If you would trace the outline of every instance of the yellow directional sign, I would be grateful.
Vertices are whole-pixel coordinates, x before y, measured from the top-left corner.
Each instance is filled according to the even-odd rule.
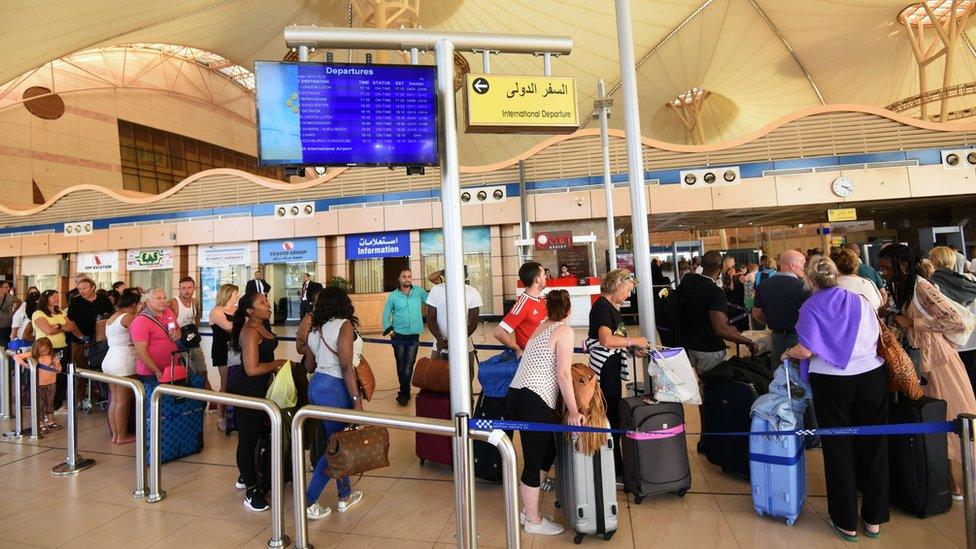
[[[579,116],[575,82],[575,78],[538,76],[514,76],[487,74],[467,74],[465,84],[465,91],[468,133],[533,133],[537,134],[572,133],[579,128]]]
[[[857,215],[856,208],[843,208],[841,209],[832,209],[827,211],[829,222],[834,222],[857,221]]]

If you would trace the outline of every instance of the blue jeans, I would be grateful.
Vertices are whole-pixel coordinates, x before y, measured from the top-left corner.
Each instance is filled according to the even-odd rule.
[[[416,359],[419,343],[419,335],[415,334],[401,334],[394,332],[391,339],[399,383],[399,394],[409,396],[414,365]]]
[[[308,396],[311,403],[317,405],[353,409],[353,402],[343,379],[320,373],[315,373],[309,383]],[[306,500],[308,505],[317,501],[331,477],[325,473],[328,466],[327,453],[323,453],[316,466],[306,493]],[[348,497],[351,491],[350,483],[348,477],[337,478],[338,495],[340,499]],[[331,421],[322,421],[326,437],[345,428],[347,424]]]

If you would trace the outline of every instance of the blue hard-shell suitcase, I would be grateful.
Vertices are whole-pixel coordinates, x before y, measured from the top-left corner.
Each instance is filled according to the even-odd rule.
[[[204,412],[207,402],[166,395],[161,398],[161,420],[162,430],[160,434],[161,463],[177,460],[188,455],[199,453],[203,447],[203,434]],[[144,382],[146,393],[146,459],[148,464],[151,457],[149,445],[150,437],[150,405],[152,392],[159,386],[159,382],[153,381]],[[204,376],[199,374],[188,374],[187,383],[188,387],[204,388]]]
[[[805,449],[804,436],[784,436],[754,435],[749,437],[749,460],[751,489],[754,509],[759,516],[768,515],[785,518],[787,525],[793,525],[800,513],[807,495]],[[750,433],[779,430],[766,419],[755,413],[752,418]],[[787,377],[787,398],[792,402],[789,377]],[[803,429],[802,416],[797,419],[795,429]]]

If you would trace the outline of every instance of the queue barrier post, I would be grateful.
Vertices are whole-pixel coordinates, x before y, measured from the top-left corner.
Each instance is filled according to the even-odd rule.
[[[459,432],[458,423],[463,416],[464,424],[467,429],[467,415],[459,414],[454,421],[361,411],[339,408],[310,405],[298,410],[292,420],[291,433],[295,520],[295,549],[314,549],[308,538],[308,529],[305,498],[306,470],[304,456],[304,422],[309,419],[325,420],[343,423],[402,429],[428,434],[457,437]],[[501,431],[470,430],[466,432],[470,437],[492,443],[499,450],[502,461],[506,517],[506,546],[510,549],[519,549],[521,545],[518,515],[518,475],[515,449],[510,439]],[[456,542],[458,547],[469,547],[468,541],[459,531]],[[472,500],[475,495],[467,494]]]
[[[67,367],[67,433],[68,437],[67,446],[67,455],[64,462],[55,466],[52,470],[52,474],[56,476],[64,476],[73,475],[83,470],[90,468],[95,465],[95,459],[81,457],[77,451],[76,397],[75,384],[75,366],[73,362],[68,362]]]
[[[957,416],[957,433],[960,438],[961,457],[962,459],[964,510],[967,549],[976,549],[976,489],[976,462],[974,462],[974,434],[976,434],[976,415],[966,413]]]
[[[0,420],[7,420],[12,419],[11,410],[10,377],[10,371],[9,366],[13,355],[5,347],[1,346],[2,352],[0,354],[4,358],[0,364]]]
[[[166,497],[161,485],[160,435],[161,431],[161,398],[166,395],[262,411],[268,414],[271,424],[271,502],[272,536],[268,543],[269,549],[280,549],[288,546],[290,541],[284,530],[283,490],[282,415],[277,404],[267,399],[243,396],[169,384],[160,384],[154,389],[150,398],[150,458],[149,493],[145,500],[149,503],[157,503]],[[294,486],[299,486],[296,480]]]
[[[23,409],[21,399],[21,368],[15,364],[14,373],[14,382],[15,388],[14,392],[15,424],[13,431],[3,433],[0,437],[4,440],[17,440],[25,436],[23,428]],[[13,351],[7,350],[4,363],[8,364],[14,355]]]
[[[145,437],[145,389],[143,384],[138,380],[132,378],[117,376],[86,369],[76,369],[69,365],[69,395],[74,398],[72,374],[83,379],[125,387],[133,391],[136,417],[135,448],[135,487],[132,494],[135,499],[144,498],[147,493],[145,456],[146,452]],[[77,435],[72,436],[75,432],[71,426],[76,416],[76,409],[73,399],[69,403],[69,443],[68,456],[64,464],[55,467],[54,474],[73,474],[81,468],[60,473],[56,471],[72,462],[72,450],[74,450],[76,464],[77,460],[76,446],[77,442]]]
[[[38,373],[36,361],[32,358],[28,358],[27,362],[29,370],[30,390],[30,401],[31,411],[30,415],[31,425],[30,433],[25,433],[30,441],[35,441],[43,437],[40,432],[39,425],[38,392]]]

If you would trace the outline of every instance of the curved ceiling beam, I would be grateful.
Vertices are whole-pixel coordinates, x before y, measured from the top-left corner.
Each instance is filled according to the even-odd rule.
[[[780,40],[783,45],[790,54],[798,66],[801,71],[805,76],[822,105],[826,105],[826,102],[819,88],[789,42],[780,30],[771,20],[759,5],[757,0],[748,0],[762,20],[765,22],[770,29]]]
[[[702,12],[702,11],[715,0],[706,0],[666,35],[653,47],[635,63],[635,69],[639,67],[658,51],[684,27]],[[622,85],[622,81],[618,79],[613,85],[607,93],[606,97],[612,97]],[[585,129],[597,115],[594,110],[580,127]]]

